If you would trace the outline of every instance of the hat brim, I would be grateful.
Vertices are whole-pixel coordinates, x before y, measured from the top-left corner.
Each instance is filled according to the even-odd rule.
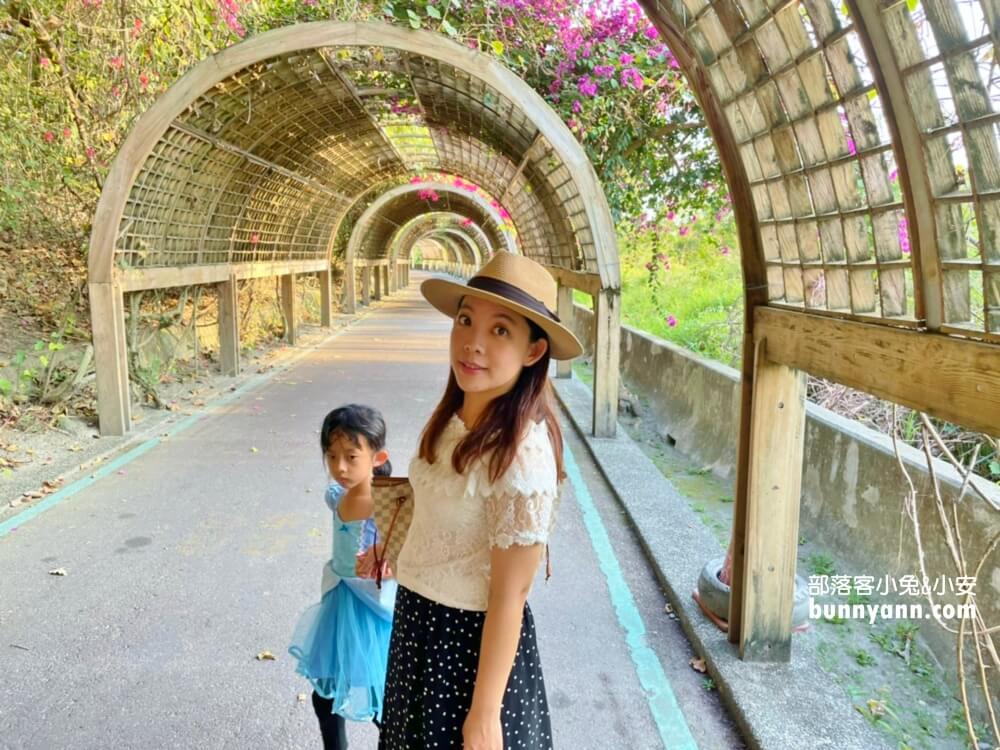
[[[420,287],[421,293],[430,304],[445,315],[452,318],[457,314],[462,298],[468,296],[484,299],[511,309],[539,326],[548,336],[550,356],[557,360],[571,360],[583,354],[583,347],[573,333],[562,324],[540,313],[497,294],[473,288],[461,283],[439,278],[432,278],[423,281]]]

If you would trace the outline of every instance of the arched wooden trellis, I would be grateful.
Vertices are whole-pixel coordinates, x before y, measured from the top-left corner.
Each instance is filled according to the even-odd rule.
[[[455,212],[435,211],[412,220],[397,229],[389,243],[390,261],[397,261],[401,258],[408,259],[413,248],[426,237],[442,234],[453,234],[461,241],[468,245],[473,255],[471,262],[477,266],[482,264],[494,251],[494,246],[484,230],[471,218]]]
[[[509,252],[520,252],[514,233],[503,228],[507,223],[502,214],[503,209],[495,200],[491,201],[478,192],[459,188],[453,182],[423,181],[417,183],[398,186],[383,193],[367,207],[353,226],[345,255],[344,309],[350,313],[356,310],[355,281],[358,269],[361,275],[362,298],[367,299],[373,271],[375,275],[375,298],[379,297],[379,277],[383,278],[386,293],[393,291],[398,278],[397,271],[400,266],[391,250],[394,235],[411,221],[439,207],[456,212],[487,228],[493,243],[503,243]]]
[[[526,84],[489,57],[432,33],[370,23],[318,22],[275,30],[241,42],[193,68],[137,120],[110,170],[96,212],[89,256],[89,279],[102,434],[121,434],[131,428],[123,292],[195,284],[216,284],[220,293],[220,336],[224,369],[238,370],[237,285],[240,279],[280,275],[289,337],[294,338],[295,274],[318,273],[321,279],[323,322],[328,325],[332,296],[331,262],[340,224],[358,206],[415,175],[452,175],[466,182],[465,201],[482,189],[504,207],[517,230],[520,251],[549,267],[564,289],[581,288],[597,297],[594,432],[606,435],[614,432],[618,382],[619,273],[614,229],[603,193],[580,145],[554,112]],[[347,272],[344,286],[353,286],[353,273]]]
[[[804,429],[804,373],[816,374],[980,431],[997,434],[1000,425],[1000,103],[995,82],[983,77],[979,60],[994,60],[1000,35],[1000,7],[992,0],[846,0],[785,0],[640,0],[693,86],[719,151],[731,192],[743,255],[747,328],[743,360],[743,395],[734,532],[734,564],[729,633],[745,659],[788,659]],[[970,224],[975,229],[976,247],[968,242]]]

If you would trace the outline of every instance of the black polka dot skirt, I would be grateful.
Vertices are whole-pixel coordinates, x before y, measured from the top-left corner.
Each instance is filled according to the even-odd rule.
[[[379,750],[413,750],[463,747],[462,727],[471,705],[477,670],[485,613],[452,608],[432,601],[400,586],[397,595],[389,653],[389,661]],[[550,721],[532,614],[526,603],[523,616],[519,643],[503,702],[501,714],[505,750],[552,750]]]

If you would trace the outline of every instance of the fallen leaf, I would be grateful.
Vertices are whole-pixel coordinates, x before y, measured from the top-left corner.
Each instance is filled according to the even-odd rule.
[[[303,703],[307,701],[308,697],[309,696],[305,693],[298,693],[297,698],[298,702]]]
[[[258,453],[259,451],[259,449],[255,446],[250,449],[252,453]]]
[[[692,657],[689,661],[689,665],[696,671],[700,673],[705,673],[707,669],[704,658]]]
[[[277,659],[270,651],[264,650],[256,655],[256,659],[259,661],[273,661]]]
[[[49,575],[58,576],[67,576],[67,571],[63,568],[57,568],[49,571]]]
[[[665,606],[665,610],[664,611],[669,614],[673,614],[673,609],[671,604],[667,603]]]

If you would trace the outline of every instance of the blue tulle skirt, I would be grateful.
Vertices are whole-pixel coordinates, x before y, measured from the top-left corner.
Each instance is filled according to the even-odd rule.
[[[308,679],[317,693],[333,702],[333,712],[351,720],[364,721],[381,717],[392,622],[376,612],[364,598],[353,591],[347,581],[342,580],[325,594],[320,602],[304,612],[295,629],[289,653],[298,660],[297,672]]]

